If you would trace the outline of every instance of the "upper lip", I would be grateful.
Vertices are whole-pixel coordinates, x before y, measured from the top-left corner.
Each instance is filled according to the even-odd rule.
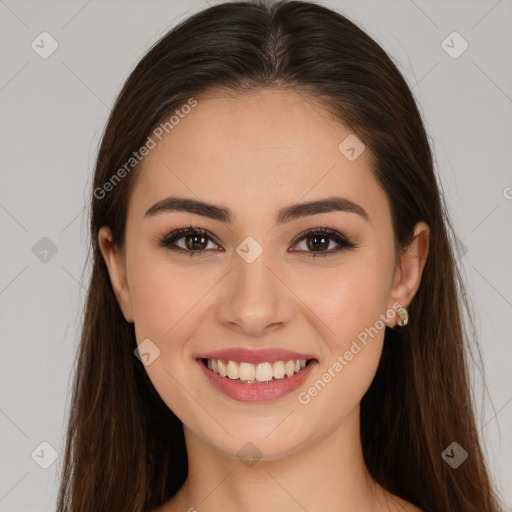
[[[314,355],[296,352],[277,348],[261,349],[250,349],[238,347],[239,348],[228,348],[206,353],[199,354],[196,358],[201,359],[225,360],[239,362],[246,362],[255,364],[267,362],[298,360],[305,360],[314,359]]]

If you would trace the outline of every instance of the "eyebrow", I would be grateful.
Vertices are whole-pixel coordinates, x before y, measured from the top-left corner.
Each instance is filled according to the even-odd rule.
[[[283,208],[277,213],[275,221],[277,225],[285,223],[300,218],[317,214],[338,211],[353,213],[357,214],[369,222],[369,216],[362,206],[346,198],[340,197],[330,197],[305,203],[294,204]],[[193,199],[171,196],[157,202],[147,210],[144,216],[146,218],[152,217],[165,212],[185,212],[199,215],[226,223],[231,223],[233,218],[232,212],[225,206],[216,205]]]

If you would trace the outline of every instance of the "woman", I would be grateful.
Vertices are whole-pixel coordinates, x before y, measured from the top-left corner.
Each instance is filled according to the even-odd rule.
[[[94,258],[73,395],[58,511],[292,510],[353,511],[497,512],[498,506],[479,443],[468,382],[462,312],[465,301],[448,236],[451,229],[433,169],[431,152],[419,112],[403,77],[380,46],[342,15],[313,3],[289,1],[267,5],[255,2],[223,3],[196,14],[165,35],[138,63],[115,103],[101,143],[94,178],[91,227]]]

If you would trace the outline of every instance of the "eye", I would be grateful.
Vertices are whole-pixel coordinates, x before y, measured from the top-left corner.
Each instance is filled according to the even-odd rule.
[[[306,252],[310,252],[312,257],[319,256],[325,256],[334,254],[346,249],[351,249],[357,247],[357,245],[353,243],[342,234],[334,230],[324,227],[310,229],[302,234],[295,243],[296,246],[302,243]],[[327,251],[331,245],[331,241],[338,245],[338,247]],[[292,252],[298,252],[295,248]]]
[[[167,247],[171,250],[190,254],[190,256],[200,254],[205,250],[212,248],[207,245],[211,242],[216,245],[213,241],[213,236],[207,231],[201,228],[193,228],[191,225],[187,228],[178,229],[166,235],[163,239],[159,241],[159,245]]]

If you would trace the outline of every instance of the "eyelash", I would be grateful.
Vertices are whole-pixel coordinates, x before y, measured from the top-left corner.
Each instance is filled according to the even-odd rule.
[[[337,243],[339,247],[333,250],[321,252],[309,251],[292,251],[295,252],[309,252],[312,257],[333,255],[347,249],[357,248],[357,244],[353,243],[348,239],[337,231],[324,227],[310,229],[301,234],[293,243],[293,247],[305,239],[317,236],[322,237],[326,237]],[[187,236],[201,236],[219,245],[211,234],[207,231],[199,227],[195,228],[191,225],[187,228],[178,229],[166,235],[158,241],[158,245],[177,252],[190,254],[192,256],[201,254],[208,249],[194,251],[181,248],[174,245],[175,242]]]

